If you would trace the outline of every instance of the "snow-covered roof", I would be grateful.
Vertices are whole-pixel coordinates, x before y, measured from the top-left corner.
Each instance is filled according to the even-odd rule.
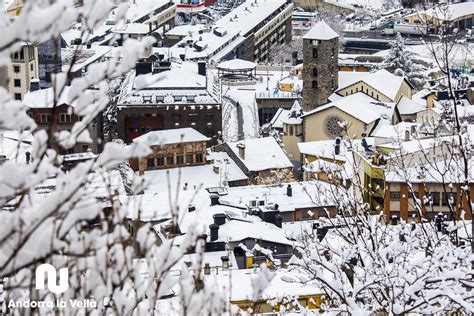
[[[53,89],[53,87],[38,90],[26,93],[22,102],[26,106],[30,108],[53,108],[56,99],[56,106],[64,105],[64,104],[75,107],[79,104],[83,105],[85,101],[90,102],[95,102],[95,94],[93,90],[86,90],[80,98],[76,97],[72,98],[71,87],[66,85],[62,90],[60,89]]]
[[[229,298],[232,302],[245,301],[258,301],[279,300],[283,297],[298,297],[316,295],[324,293],[322,289],[313,282],[306,282],[311,278],[302,271],[290,271],[286,269],[278,269],[271,274],[268,280],[268,284],[265,282],[261,291],[256,291],[256,280],[260,277],[264,278],[262,272],[258,270],[254,271],[250,269],[242,269],[238,270],[223,271],[218,274],[205,275],[203,279],[206,285],[215,286],[227,289],[232,289],[229,292]],[[328,279],[333,279],[329,275]]]
[[[281,122],[285,124],[293,125],[297,125],[302,124],[303,121],[302,116],[304,114],[300,105],[298,101],[296,99],[291,108],[286,115],[282,115]]]
[[[145,16],[149,14],[154,14],[154,11],[166,5],[171,1],[168,0],[134,0],[129,2],[129,7],[126,13],[126,19],[131,22],[135,22]]]
[[[113,33],[124,34],[146,34],[150,33],[150,27],[148,24],[140,23],[125,23],[127,24],[115,26],[113,30]]]
[[[456,3],[454,4],[441,4],[437,7],[414,13],[405,17],[405,18],[413,16],[420,16],[423,20],[423,15],[430,16],[440,20],[447,21],[452,21],[474,14],[474,2],[467,1],[469,2]]]
[[[206,76],[198,74],[198,67],[197,63],[188,61],[182,62],[176,62],[172,61],[170,70],[163,71],[159,73],[150,73],[136,76],[136,72],[132,72],[127,79],[118,101],[119,106],[123,106],[148,103],[151,104],[188,104],[191,106],[202,106],[206,104],[210,104],[214,105],[219,103],[218,97],[206,86]]]
[[[385,178],[387,182],[406,183],[406,182],[415,183],[445,183],[449,184],[454,183],[463,183],[464,176],[465,176],[463,164],[457,163],[450,161],[439,161],[408,168],[404,168],[402,172],[394,168],[385,171]],[[469,182],[474,183],[474,169],[469,168],[468,172]],[[469,162],[470,167],[474,163],[474,159],[471,158]]]
[[[239,59],[233,59],[226,61],[222,62],[217,65],[217,68],[221,69],[234,70],[242,70],[255,69],[257,65],[258,64],[250,61]]]
[[[14,130],[2,130],[0,133],[0,156],[4,155],[6,159],[17,162],[17,163],[26,164],[26,158],[25,154],[28,150],[31,154],[32,150],[33,137],[31,133],[26,131],[21,132]]]
[[[393,103],[385,103],[378,101],[362,92],[357,92],[357,93],[343,97],[338,100],[316,108],[313,110],[305,114],[304,117],[315,114],[330,108],[335,107],[342,111],[366,124],[368,124],[380,118],[386,121],[390,120],[392,116],[395,104]]]
[[[373,73],[361,72],[339,72],[339,83],[337,92],[354,84],[358,82],[362,81],[389,98],[394,100],[402,84],[405,79],[404,77],[396,76],[384,69],[382,69]]]
[[[303,39],[327,40],[331,40],[331,39],[339,37],[339,36],[327,23],[323,21],[320,21],[314,25],[309,32],[304,35]]]
[[[288,239],[284,230],[278,227],[273,224],[262,221],[254,220],[256,221],[229,220],[225,220],[227,222],[219,227],[218,238],[216,241],[231,242],[238,242],[248,238],[266,241],[286,245],[292,245],[295,243]]]
[[[417,102],[407,98],[403,95],[402,97],[397,104],[396,107],[401,115],[415,114],[425,109],[427,107]]]
[[[305,181],[299,182],[282,183],[278,185],[258,185],[231,187],[227,189],[227,194],[220,199],[231,203],[234,205],[238,205],[243,207],[250,206],[250,201],[256,200],[263,201],[267,204],[278,204],[280,211],[284,212],[293,211],[299,209],[322,207],[329,207],[335,205],[335,201],[332,200],[331,196],[328,192],[337,190],[337,187],[329,183],[321,181]],[[292,197],[287,196],[287,187],[289,184],[292,188]]]
[[[59,91],[55,90],[51,87],[46,89],[42,89],[26,93],[23,100],[23,104],[30,108],[52,108],[54,105],[54,101],[57,100],[57,105],[64,105],[62,104],[72,105],[68,97],[70,86],[66,86],[63,91],[59,96],[55,96]]]
[[[352,179],[355,167],[353,161],[353,152],[362,152],[365,150],[361,144],[362,140],[360,139],[354,140],[342,140],[341,142],[339,154],[335,154],[335,140],[329,140],[306,142],[298,143],[298,148],[301,153],[308,156],[312,156],[318,159],[304,166],[305,170],[309,172],[329,171],[339,172],[342,177],[346,179]],[[370,137],[366,137],[365,139],[368,145],[373,148],[374,143],[374,139]]]
[[[83,45],[78,45],[76,46],[71,46],[67,48],[62,48],[61,51],[62,67],[62,71],[65,72],[69,70],[70,65],[73,58],[75,59],[71,70],[74,72],[84,69],[89,65],[95,62],[97,62],[103,57],[111,51],[113,47],[109,46],[93,45],[89,48]]]
[[[244,141],[233,142],[227,143],[229,147],[250,172],[294,167],[282,149],[273,137],[261,138],[247,139]],[[245,146],[245,157],[243,160],[239,154],[239,146],[243,145]]]
[[[411,131],[412,126],[416,126],[420,125],[416,123],[405,122],[401,122],[395,125],[379,125],[371,132],[370,136],[373,137],[389,139],[394,140],[404,140],[405,130]]]
[[[283,128],[283,119],[284,117],[289,115],[290,111],[282,108],[278,108],[277,112],[275,114],[269,124],[270,124],[272,128],[281,129]]]
[[[217,29],[221,32],[222,36],[216,35],[213,31],[195,35],[192,39],[188,36],[184,38],[180,43],[184,43],[191,39],[196,42],[198,41],[206,44],[206,48],[199,51],[192,48],[187,48],[186,55],[186,59],[198,59],[211,57],[220,52],[226,49],[233,49],[245,39],[246,34],[256,27],[260,23],[266,19],[276,11],[288,3],[284,0],[247,0],[220,19],[214,24],[213,29]]]
[[[182,24],[184,25],[179,25],[174,27],[167,32],[166,33],[167,36],[189,36],[190,32],[193,33],[197,34],[198,32],[206,27],[204,24],[194,24],[196,25],[188,24]]]
[[[189,128],[167,129],[169,130],[151,131],[132,140],[135,142],[143,142],[150,146],[154,145],[158,145],[162,146],[170,144],[186,143],[195,142],[200,142],[207,141],[210,139],[193,128],[187,127]]]

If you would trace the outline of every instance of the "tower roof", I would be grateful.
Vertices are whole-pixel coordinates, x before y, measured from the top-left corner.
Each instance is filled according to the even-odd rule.
[[[326,22],[322,21],[316,23],[312,28],[303,38],[304,39],[327,40],[331,40],[331,39],[339,37],[339,36]]]

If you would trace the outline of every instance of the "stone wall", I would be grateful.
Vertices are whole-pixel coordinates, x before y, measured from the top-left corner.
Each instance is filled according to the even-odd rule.
[[[328,102],[328,98],[336,89],[338,85],[338,37],[330,40],[324,41],[318,40],[304,39],[303,46],[303,58],[304,62],[303,71],[303,102],[302,106],[304,110],[308,111],[313,109]]]

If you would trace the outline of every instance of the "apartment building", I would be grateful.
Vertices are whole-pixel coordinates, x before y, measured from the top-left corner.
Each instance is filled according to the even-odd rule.
[[[235,58],[258,62],[265,62],[269,60],[269,52],[277,46],[291,41],[292,27],[291,21],[293,10],[293,5],[291,1],[281,0],[247,0],[219,20],[210,28],[204,29],[197,33],[185,37],[172,48],[186,48],[185,58],[189,60],[200,60],[205,59],[209,61],[218,62]]]
[[[39,77],[38,54],[38,49],[36,45],[24,42],[26,43],[16,52],[11,55],[11,61],[8,67],[8,84],[7,89],[15,100],[22,100],[24,95],[29,91],[32,81],[37,81]]]

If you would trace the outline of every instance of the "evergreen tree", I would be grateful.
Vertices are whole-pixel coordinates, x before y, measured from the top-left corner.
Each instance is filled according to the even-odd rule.
[[[403,76],[407,78],[413,85],[419,87],[423,85],[425,81],[426,74],[424,72],[424,67],[418,63],[414,61],[415,54],[406,49],[405,42],[403,38],[400,33],[397,33],[395,40],[391,42],[391,46],[390,51],[388,55],[385,59],[382,67],[391,71],[398,76]]]

